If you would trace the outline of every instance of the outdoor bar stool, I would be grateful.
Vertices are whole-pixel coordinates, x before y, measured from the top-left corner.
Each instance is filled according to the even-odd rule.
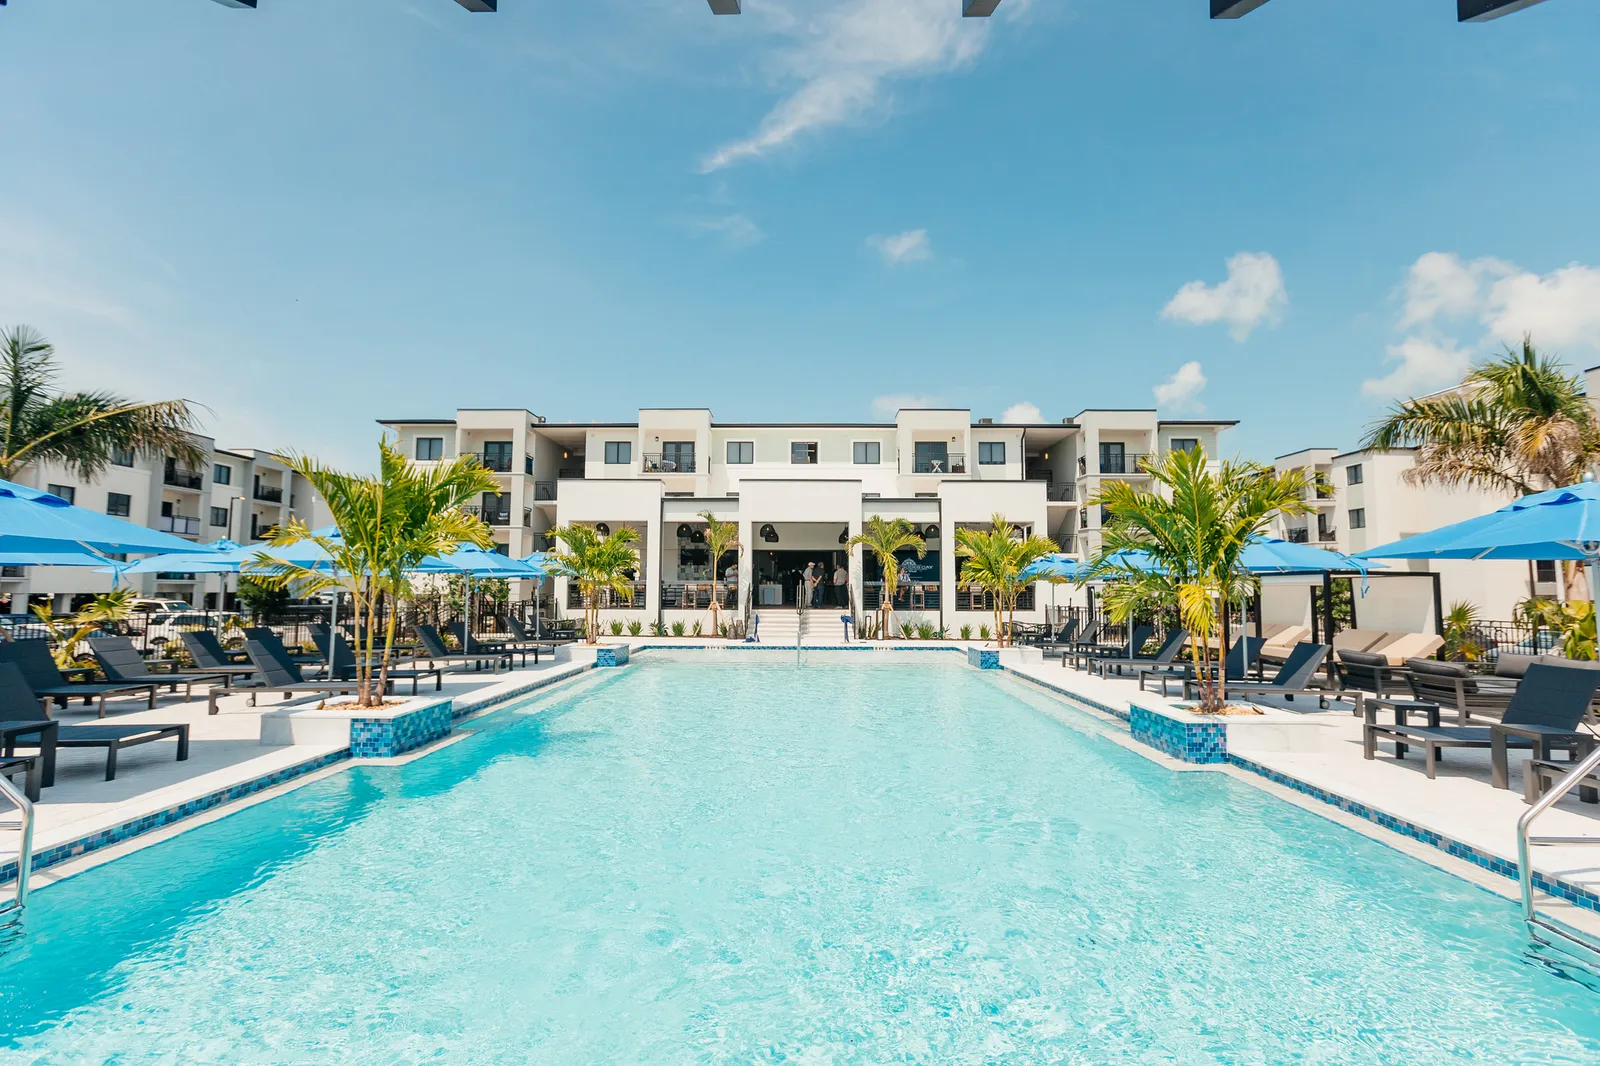
[[[910,588],[910,606],[914,609],[926,609],[926,594],[925,587],[920,584],[913,584]]]

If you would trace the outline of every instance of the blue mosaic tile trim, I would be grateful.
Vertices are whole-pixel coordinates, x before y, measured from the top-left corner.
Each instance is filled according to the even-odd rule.
[[[1198,764],[1224,763],[1228,761],[1226,726],[1219,722],[1186,722],[1172,718],[1136,704],[1130,707],[1129,720],[1133,738],[1168,755],[1186,762]]]
[[[387,758],[402,754],[448,735],[453,724],[452,701],[445,701],[391,718],[352,718],[350,722],[350,753],[353,758]]]
[[[959,647],[906,644],[879,644],[875,642],[857,642],[846,645],[802,645],[800,649],[824,652],[854,652],[875,653],[898,652],[942,653],[962,654],[964,650]],[[795,645],[740,643],[705,645],[647,644],[634,646],[634,651],[658,651],[689,652],[710,651],[791,652],[797,650]]]
[[[995,649],[969,648],[967,650],[967,659],[969,666],[982,670],[999,670],[1001,667],[999,651]]]
[[[629,663],[630,649],[627,644],[619,645],[603,645],[597,648],[595,664],[597,668],[619,667]]]
[[[90,836],[56,845],[35,853],[33,866],[35,870],[46,868],[122,842],[169,825],[191,816],[243,798],[348,758],[349,749],[341,749],[226,788],[100,831]],[[12,859],[0,865],[0,885],[16,880],[18,860]]]
[[[574,678],[594,668],[590,662],[573,666],[559,673],[541,677],[509,689],[476,698],[456,698],[453,703],[453,718],[458,719],[490,709],[502,703],[521,697],[554,684]]]
[[[1228,758],[1230,764],[1265,778],[1287,788],[1335,807],[1344,812],[1430,846],[1486,870],[1513,880],[1519,879],[1519,868],[1516,862],[1453,839],[1405,820],[1236,755]],[[1533,876],[1534,886],[1546,894],[1561,898],[1574,905],[1592,911],[1600,912],[1600,895],[1592,890],[1548,876],[1536,870]]]

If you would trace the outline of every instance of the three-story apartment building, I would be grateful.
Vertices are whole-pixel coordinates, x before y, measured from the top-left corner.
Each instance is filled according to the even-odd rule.
[[[59,463],[47,462],[27,467],[16,480],[53,493],[82,506],[203,544],[228,539],[244,545],[261,541],[295,515],[314,527],[328,522],[325,506],[311,486],[266,450],[219,448],[211,437],[195,437],[208,460],[192,470],[170,457],[147,457],[124,452],[98,477],[86,480]],[[112,577],[88,567],[6,567],[0,575],[0,604],[19,614],[29,602],[49,602],[56,611],[70,611],[74,601],[112,588]],[[176,562],[172,571],[122,578],[145,596],[185,600],[195,606],[222,607],[232,580],[225,586],[222,575],[186,573]]]
[[[415,462],[430,463],[471,453],[498,476],[499,487],[476,505],[503,551],[517,558],[549,546],[549,531],[572,523],[636,530],[641,561],[631,602],[615,598],[607,616],[647,622],[702,616],[711,598],[712,565],[728,609],[773,609],[794,605],[806,564],[846,569],[848,585],[824,593],[830,609],[872,611],[881,598],[882,576],[876,558],[844,547],[872,516],[907,519],[924,537],[928,553],[899,560],[902,589],[896,607],[939,625],[981,624],[991,617],[981,594],[960,584],[952,532],[964,526],[986,527],[997,512],[1025,530],[1050,536],[1066,551],[1085,555],[1096,545],[1104,516],[1083,504],[1106,479],[1143,480],[1142,459],[1171,449],[1201,447],[1216,455],[1219,435],[1232,421],[1165,421],[1149,410],[1089,410],[1057,424],[997,424],[963,409],[904,409],[892,423],[718,422],[707,409],[642,409],[633,423],[555,423],[525,410],[459,410],[453,419],[383,419]],[[714,562],[703,547],[705,512],[738,525],[740,550]],[[564,611],[578,610],[576,590],[557,580],[553,593]],[[1049,600],[1029,594],[1018,611],[1035,620]]]

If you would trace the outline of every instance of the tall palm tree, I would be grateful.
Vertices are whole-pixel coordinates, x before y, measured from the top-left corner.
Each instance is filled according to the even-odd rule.
[[[1032,581],[1022,577],[1028,566],[1059,550],[1053,540],[1033,533],[1025,537],[1002,515],[997,513],[991,516],[990,528],[986,530],[963,528],[955,531],[956,552],[961,561],[961,583],[978,585],[990,593],[994,603],[997,647],[1005,647],[1009,644],[1017,602],[1022,592]]]
[[[631,601],[634,587],[628,572],[636,570],[639,564],[639,553],[631,546],[640,539],[637,531],[623,525],[603,538],[592,525],[571,525],[554,530],[552,535],[565,545],[565,550],[549,553],[554,571],[576,581],[583,599],[587,643],[598,643],[601,591],[608,589]]]
[[[27,465],[50,460],[62,463],[87,480],[102,472],[120,449],[148,456],[168,455],[195,469],[204,462],[205,454],[193,437],[197,419],[184,399],[136,403],[106,391],[58,393],[51,389],[57,373],[53,346],[31,327],[20,325],[0,332],[0,476],[11,480]]]
[[[1108,580],[1101,600],[1109,616],[1121,623],[1137,614],[1173,608],[1191,635],[1190,650],[1201,684],[1201,710],[1221,711],[1224,695],[1221,671],[1213,668],[1222,651],[1211,646],[1219,627],[1220,609],[1247,599],[1254,580],[1242,569],[1241,556],[1250,539],[1265,532],[1274,514],[1305,515],[1315,508],[1306,498],[1313,481],[1301,470],[1280,473],[1255,462],[1223,462],[1215,472],[1209,470],[1203,448],[1170,452],[1146,467],[1154,486],[1148,490],[1120,480],[1107,483],[1085,504],[1104,506],[1112,519],[1103,531],[1101,544],[1079,581]],[[1129,556],[1132,552],[1143,552],[1149,563]]]
[[[721,607],[718,592],[717,568],[721,558],[728,551],[738,548],[738,528],[737,523],[719,520],[710,510],[698,515],[706,524],[705,541],[711,560],[712,593],[711,597],[712,635],[720,634],[721,630],[719,623]]]
[[[882,570],[884,587],[879,609],[881,638],[888,639],[894,598],[898,589],[899,569],[897,553],[907,550],[914,551],[918,558],[926,557],[926,543],[907,519],[901,517],[890,520],[875,515],[867,520],[862,532],[849,540],[845,546],[848,551],[860,546],[871,552],[877,559]]]
[[[312,531],[298,517],[279,529],[268,543],[277,548],[308,540],[323,550],[331,561],[330,569],[287,563],[264,548],[253,561],[255,579],[280,588],[292,585],[303,595],[331,588],[350,592],[357,622],[355,657],[358,708],[380,705],[388,685],[396,612],[388,612],[381,649],[375,646],[378,604],[387,595],[394,603],[410,595],[410,575],[426,557],[451,552],[463,541],[489,549],[494,543],[487,525],[464,509],[468,503],[496,487],[496,478],[470,454],[433,467],[413,466],[400,448],[385,440],[380,442],[380,471],[375,477],[335,471],[312,458],[290,454],[280,457],[291,470],[305,478],[326,502],[338,532],[332,535]],[[379,671],[374,685],[374,663]]]
[[[1384,417],[1369,427],[1362,448],[1381,450],[1417,446],[1418,461],[1405,477],[1416,484],[1464,485],[1522,495],[1575,483],[1600,460],[1600,424],[1579,379],[1567,372],[1561,363],[1538,353],[1530,338],[1525,338],[1520,351],[1509,350],[1501,357],[1474,367],[1455,391],[1399,401]]]

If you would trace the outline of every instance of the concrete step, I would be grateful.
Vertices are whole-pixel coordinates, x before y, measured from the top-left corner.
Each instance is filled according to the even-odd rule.
[[[768,609],[755,611],[760,624],[756,632],[761,643],[779,645],[794,645],[799,629],[799,613],[792,609]],[[804,644],[845,644],[846,630],[841,618],[843,611],[824,609],[810,611]]]

